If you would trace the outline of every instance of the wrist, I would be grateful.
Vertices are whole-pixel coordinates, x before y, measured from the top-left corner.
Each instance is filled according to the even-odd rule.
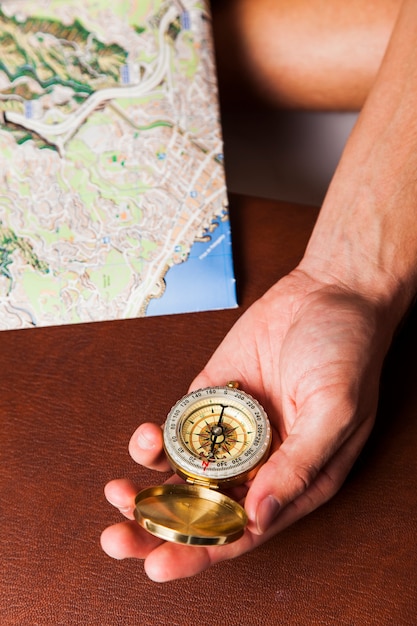
[[[332,287],[362,298],[370,303],[377,310],[382,321],[389,333],[394,333],[398,326],[409,309],[415,297],[417,280],[413,266],[408,269],[398,266],[395,262],[386,267],[381,261],[380,256],[372,254],[372,247],[363,242],[353,239],[349,240],[346,236],[346,231],[343,237],[338,238],[334,230],[332,236],[322,241],[319,235],[316,240],[314,235],[298,268],[323,286]],[[320,241],[326,242],[317,246]]]
[[[398,180],[380,186],[377,192],[358,176],[352,177],[360,183],[355,185],[341,171],[341,176],[336,176],[329,190],[300,266],[302,270],[324,283],[337,286],[357,294],[374,303],[385,312],[391,325],[398,325],[414,300],[417,289],[417,231],[415,217],[414,201],[409,192],[403,192],[407,187],[406,183],[400,187],[402,192],[398,192]]]

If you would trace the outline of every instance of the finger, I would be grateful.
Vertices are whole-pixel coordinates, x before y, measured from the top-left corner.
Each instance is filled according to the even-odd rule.
[[[171,580],[193,576],[200,573],[218,562],[234,558],[243,554],[265,541],[264,537],[254,535],[247,530],[240,540],[224,546],[200,547],[175,544],[166,542],[150,552],[145,561],[145,570],[150,579],[156,582],[166,582]]]
[[[299,409],[288,436],[259,471],[249,492],[245,505],[251,522],[251,527],[254,532],[263,533],[281,509],[285,507],[308,489],[322,469],[337,452],[341,450],[347,440],[365,424],[367,434],[359,435],[363,444],[372,427],[374,412],[371,407],[362,415],[355,414],[356,402],[352,402],[353,391],[345,381],[341,384],[334,381],[330,388],[325,387],[307,396],[307,400]],[[344,466],[344,461],[340,458],[340,463]],[[284,410],[291,410],[284,405]]]
[[[135,558],[144,559],[158,546],[163,542],[161,540],[147,532],[134,521],[129,521],[116,524],[105,529],[102,534],[100,540],[103,551],[111,557],[119,560],[127,558]]]
[[[149,578],[155,582],[166,582],[170,580],[192,576],[201,572],[211,566],[211,560],[207,549],[203,547],[188,546],[184,546],[171,543],[165,543],[152,551],[145,560],[145,571]]]
[[[249,528],[255,533],[265,533],[269,537],[306,515],[331,498],[338,491],[362,449],[372,427],[372,420],[366,420],[358,428],[337,450],[333,457],[321,468],[317,469],[309,461],[308,451],[304,450],[305,458],[302,457],[302,447],[296,455],[291,454],[289,459],[286,452],[282,453],[285,442],[275,454],[271,462],[263,466],[256,477],[246,499],[245,506],[250,521]]]
[[[203,571],[215,563],[238,556],[248,551],[264,540],[260,537],[255,537],[248,532],[238,541],[227,546],[217,547],[198,547],[164,542],[144,530],[133,522],[124,522],[112,526],[104,530],[100,539],[103,551],[111,557],[120,560],[127,558],[145,559],[145,570],[148,576],[156,582],[165,582],[171,580],[193,576]]]
[[[163,542],[146,531],[134,521],[118,523],[104,530],[101,536],[101,544],[104,551],[111,557],[117,559],[134,558],[145,559],[145,571],[152,580],[160,582],[192,576],[223,560],[234,558],[252,549],[266,540],[266,536],[254,535],[247,530],[241,539],[229,545],[216,547],[203,547],[187,546]],[[131,481],[124,479],[111,481],[105,488],[106,496],[117,508],[121,509],[125,508],[129,516],[133,510],[135,495],[138,489]],[[179,482],[178,476],[172,476],[168,482]]]
[[[358,456],[363,446],[363,438],[361,433],[355,434],[342,448],[335,456],[318,474],[316,478],[307,490],[296,498],[280,511],[274,522],[269,526],[264,535],[268,538],[276,534],[300,519],[310,513],[328,500],[337,493]]]
[[[161,426],[151,423],[144,423],[139,426],[132,436],[129,443],[129,453],[136,462],[150,469],[161,471],[168,471],[170,467],[163,450],[163,436]]]
[[[104,530],[100,538],[102,549],[111,557],[119,560],[127,558],[145,559],[145,571],[152,580],[160,582],[192,576],[223,560],[230,559],[245,553],[264,541],[264,537],[253,535],[247,530],[241,539],[229,545],[217,547],[198,547],[164,542],[146,531],[134,521],[128,521],[111,526]],[[117,492],[117,484],[109,484],[109,489],[114,497]],[[123,482],[121,481],[112,481],[112,483]]]
[[[108,483],[105,487],[104,491],[106,499],[126,517],[133,520],[134,518],[135,497],[139,490],[133,482],[127,479],[115,479]]]
[[[134,514],[136,496],[140,491],[137,485],[128,479],[115,479],[106,484],[104,490],[105,496],[109,503],[119,510],[124,516],[131,520],[135,519]],[[174,474],[165,482],[168,484],[178,484],[183,482],[181,478]]]

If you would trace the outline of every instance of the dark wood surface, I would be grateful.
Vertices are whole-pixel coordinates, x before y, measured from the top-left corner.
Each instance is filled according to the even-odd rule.
[[[122,518],[104,500],[103,487],[109,479],[125,475],[146,486],[161,478],[135,465],[128,455],[127,444],[133,430],[143,420],[162,422],[173,402],[185,392],[190,382],[242,311],[299,261],[317,215],[316,210],[269,201],[234,197],[231,206],[240,309],[233,310],[0,333],[1,369],[0,419],[1,455],[0,484],[1,529],[0,625],[5,626],[112,625],[180,626],[222,623],[226,626],[287,625],[416,625],[417,533],[417,387],[416,383],[417,319],[413,313],[396,341],[385,368],[377,423],[368,445],[341,491],[333,500],[252,553],[217,566],[195,578],[158,585],[146,578],[140,561],[113,561],[100,550],[99,537],[103,527]]]

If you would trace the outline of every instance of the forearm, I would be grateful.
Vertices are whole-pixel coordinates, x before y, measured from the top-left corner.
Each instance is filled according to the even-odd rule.
[[[417,3],[413,0],[405,0],[387,52],[374,85],[347,145],[327,195],[301,266],[306,271],[320,273],[326,281],[334,279],[351,289],[395,306],[396,311],[393,315],[393,323],[398,323],[417,290],[417,20]]]

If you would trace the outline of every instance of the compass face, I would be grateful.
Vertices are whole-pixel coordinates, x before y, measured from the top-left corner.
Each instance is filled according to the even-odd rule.
[[[164,444],[167,455],[175,470],[189,482],[211,486],[226,484],[237,484],[251,478],[258,467],[265,460],[270,447],[271,433],[268,419],[264,410],[252,397],[236,388],[230,387],[213,387],[198,390],[183,397],[171,410],[166,421],[164,431]]]

